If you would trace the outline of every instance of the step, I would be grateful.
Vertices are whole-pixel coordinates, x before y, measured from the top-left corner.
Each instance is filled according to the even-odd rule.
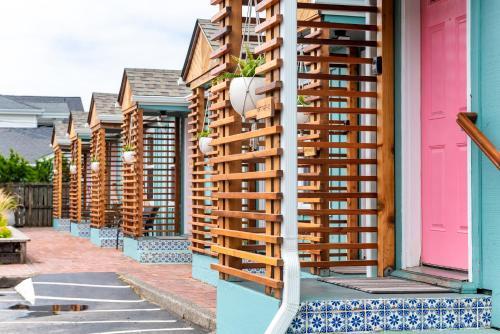
[[[470,290],[470,286],[466,280],[459,278],[455,277],[451,274],[446,277],[444,272],[442,273],[438,271],[434,273],[431,271],[427,272],[423,271],[418,272],[414,270],[409,269],[407,270],[397,270],[391,273],[391,276],[419,282],[421,282],[438,286],[448,288],[456,292],[467,293],[471,293],[475,292],[474,289]]]

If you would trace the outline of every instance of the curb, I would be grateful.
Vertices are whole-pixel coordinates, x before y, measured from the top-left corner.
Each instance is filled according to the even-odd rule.
[[[129,274],[119,274],[120,279],[131,286],[136,292],[147,300],[158,305],[192,323],[210,331],[215,331],[216,327],[216,317],[214,313],[208,310],[202,308],[188,300],[165,291],[161,291],[151,285],[140,280]]]

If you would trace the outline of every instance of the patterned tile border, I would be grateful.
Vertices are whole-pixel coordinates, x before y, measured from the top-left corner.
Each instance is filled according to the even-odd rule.
[[[489,328],[491,324],[491,296],[481,297],[445,298],[406,298],[384,299],[348,300],[331,300],[302,302],[298,313],[286,334],[311,333],[322,333],[392,331],[409,331],[463,329]]]

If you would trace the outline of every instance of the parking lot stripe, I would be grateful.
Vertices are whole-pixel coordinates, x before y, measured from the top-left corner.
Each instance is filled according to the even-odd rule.
[[[145,300],[144,299],[132,300],[123,300],[103,299],[81,298],[66,297],[50,296],[36,296],[36,300],[55,300],[76,301],[97,302],[118,303],[136,303],[145,302]]]
[[[42,281],[44,282],[33,282],[34,285],[48,285],[69,286],[78,286],[82,287],[103,288],[107,288],[122,289],[126,289],[130,288],[129,286],[125,285],[99,285],[93,284],[73,283],[53,282],[48,282]]]
[[[160,332],[181,331],[190,331],[195,329],[188,327],[185,328],[170,328],[152,329],[132,330],[117,331],[101,332],[89,333],[92,334],[124,334],[139,333],[156,332]]]

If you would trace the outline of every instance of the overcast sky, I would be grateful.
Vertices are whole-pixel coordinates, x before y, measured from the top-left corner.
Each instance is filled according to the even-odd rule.
[[[181,69],[183,64],[196,18],[210,18],[216,10],[215,6],[210,6],[209,0],[10,0],[0,0],[0,94],[33,95],[81,96],[87,110],[92,91],[118,93],[123,67],[138,67],[172,69]]]

